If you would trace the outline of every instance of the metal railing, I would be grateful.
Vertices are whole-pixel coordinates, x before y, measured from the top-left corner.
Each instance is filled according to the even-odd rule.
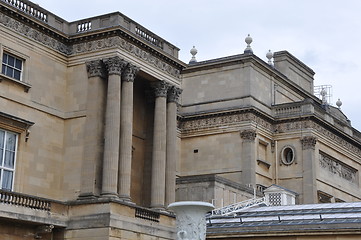
[[[265,197],[261,197],[263,198],[255,198],[247,200],[230,205],[220,208],[212,210],[211,215],[213,216],[217,215],[218,216],[223,216],[233,214],[241,210],[249,208],[253,206],[258,205],[264,203],[265,205]]]

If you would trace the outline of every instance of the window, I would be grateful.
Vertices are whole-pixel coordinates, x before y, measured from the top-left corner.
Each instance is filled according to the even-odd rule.
[[[2,74],[20,81],[22,77],[23,60],[20,59],[14,56],[4,52],[3,54],[2,63]]]
[[[282,163],[286,165],[290,165],[295,162],[295,151],[293,147],[289,145],[283,148],[281,152],[281,159]]]
[[[17,134],[8,131],[2,130],[0,128],[0,189],[11,190],[13,189],[13,185],[15,169],[16,152],[17,140]]]

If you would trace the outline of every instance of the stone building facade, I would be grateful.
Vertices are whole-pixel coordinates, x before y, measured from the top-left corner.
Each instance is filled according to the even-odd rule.
[[[0,4],[0,55],[3,63],[0,78],[0,219],[0,239],[32,239],[37,238],[58,240],[99,239],[174,239],[174,217],[166,208],[168,204],[178,200],[192,200],[213,201],[217,207],[261,195],[264,187],[277,184],[298,193],[298,203],[311,203],[335,201],[356,201],[360,199],[359,180],[361,153],[361,134],[353,128],[339,109],[324,105],[313,93],[313,71],[286,51],[274,53],[274,68],[251,53],[189,64],[178,60],[178,48],[120,13],[113,13],[73,22],[69,22],[26,0],[2,0]]]

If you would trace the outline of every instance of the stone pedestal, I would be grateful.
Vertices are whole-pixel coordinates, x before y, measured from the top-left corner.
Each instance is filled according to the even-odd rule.
[[[175,212],[176,216],[177,235],[176,240],[206,240],[206,221],[205,217],[206,213],[214,209],[214,206],[211,204],[206,202],[188,201],[182,202],[176,202],[169,205],[168,209]]]

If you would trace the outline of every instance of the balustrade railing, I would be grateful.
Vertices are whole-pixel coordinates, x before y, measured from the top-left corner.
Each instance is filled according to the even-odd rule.
[[[140,36],[140,37],[154,45],[160,48],[162,48],[162,41],[161,41],[154,35],[150,33],[144,29],[138,26],[135,29],[135,31],[136,35]]]
[[[156,222],[159,222],[160,214],[157,212],[141,208],[136,208],[135,211],[135,217]]]
[[[9,191],[3,190],[0,189],[0,203],[26,207],[28,208],[41,210],[50,211],[51,207],[51,203],[50,201],[45,199],[32,196],[18,193]]]
[[[44,22],[48,22],[48,14],[40,9],[37,5],[30,3],[32,2],[21,0],[0,0],[2,1],[34,17]]]

